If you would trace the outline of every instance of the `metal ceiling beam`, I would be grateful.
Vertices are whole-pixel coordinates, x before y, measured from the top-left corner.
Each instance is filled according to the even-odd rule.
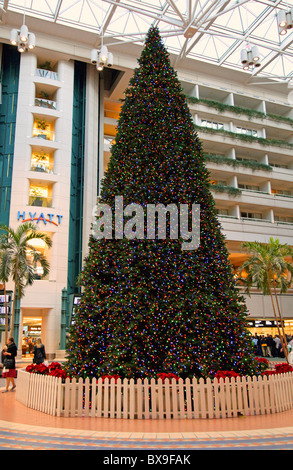
[[[186,18],[184,18],[184,17],[179,10],[173,0],[166,0],[169,5],[170,5],[177,15],[181,20],[184,25],[186,22]]]
[[[153,13],[147,10],[141,8],[137,8],[127,4],[119,3],[119,7],[123,8],[131,12],[132,12],[152,18],[154,20],[158,20],[174,26],[180,27],[182,24],[182,22],[170,17],[166,15],[158,15],[157,13]],[[118,3],[114,0],[103,0],[107,3],[114,5]]]
[[[54,18],[54,22],[56,22],[58,18],[59,14],[62,4],[63,0],[58,0],[58,1],[55,11]]]
[[[111,6],[108,11],[106,15],[102,24],[100,33],[103,34],[107,29],[113,17],[120,2],[120,0],[116,0],[116,4]]]
[[[222,5],[218,12],[218,15],[214,16],[209,22],[204,29],[204,30],[193,42],[188,49],[185,54],[186,57],[193,48],[199,41],[203,35],[218,17],[221,13],[224,8],[229,4],[229,0],[226,0]]]

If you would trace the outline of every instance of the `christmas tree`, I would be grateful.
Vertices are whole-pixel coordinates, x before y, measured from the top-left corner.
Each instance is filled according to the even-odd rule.
[[[83,294],[77,310],[68,345],[68,368],[72,375],[86,377],[98,377],[105,374],[136,378],[156,377],[158,373],[173,373],[183,377],[192,376],[203,377],[212,376],[219,370],[233,370],[241,374],[252,374],[256,372],[250,336],[245,326],[246,312],[245,305],[236,288],[226,246],[217,217],[213,198],[209,190],[209,176],[204,163],[201,146],[177,75],[173,69],[157,28],[152,27],[149,31],[137,68],[127,90],[119,118],[115,142],[112,147],[111,158],[103,182],[100,203],[112,209],[113,217],[108,227],[99,225],[103,237],[97,236],[97,231],[90,236],[89,249],[82,275]],[[133,217],[133,208],[146,208],[158,204],[189,208],[189,233],[191,230],[192,204],[200,205],[200,245],[196,250],[179,231],[179,237],[172,236],[174,213],[165,219],[166,237],[158,236],[163,223],[157,218],[158,225],[155,237],[147,236],[149,227],[146,221],[142,231],[138,223],[140,219]],[[122,201],[124,209],[129,206],[131,210],[125,211],[124,229],[115,225],[115,210],[117,201]],[[107,212],[97,214],[97,224]]]

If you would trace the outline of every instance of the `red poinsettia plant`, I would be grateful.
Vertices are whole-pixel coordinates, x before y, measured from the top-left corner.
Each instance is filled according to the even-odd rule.
[[[62,365],[57,362],[53,362],[47,366],[44,364],[31,364],[26,367],[26,371],[30,373],[38,374],[43,375],[48,375],[57,377],[61,377],[62,379],[66,379],[68,376],[65,370],[62,369]]]
[[[172,379],[175,379],[177,383],[179,379],[179,376],[176,375],[172,373],[160,373],[157,375],[158,379],[161,379],[163,383],[164,383],[167,378],[171,383]]]
[[[44,375],[48,375],[49,371],[49,369],[46,365],[42,364],[31,364],[26,367],[26,371],[32,373],[34,373]]]
[[[48,375],[64,379],[66,379],[68,376],[65,370],[61,369],[52,369]]]
[[[58,362],[53,362],[51,363],[50,363],[48,367],[50,371],[57,370],[58,370],[62,369],[62,365]]]
[[[293,372],[293,368],[290,364],[283,362],[285,363],[280,363],[275,365],[275,369],[273,370],[267,370],[262,372],[262,375],[267,375],[265,376],[280,374],[289,372]]]
[[[291,372],[293,371],[293,367],[287,363],[278,363],[280,364],[276,364],[275,367],[276,373],[280,374],[283,373]]]
[[[219,370],[215,375],[215,377],[213,378],[220,380],[221,378],[225,380],[227,378],[231,379],[233,376],[236,380],[237,377],[240,377],[240,375],[232,370]]]
[[[101,376],[103,384],[105,380],[105,379],[109,379],[109,383],[111,380],[111,379],[115,379],[115,383],[117,383],[117,380],[122,377],[121,376],[117,374],[106,374],[102,376]]]

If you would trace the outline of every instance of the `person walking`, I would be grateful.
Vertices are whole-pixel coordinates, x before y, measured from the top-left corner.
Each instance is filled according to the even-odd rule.
[[[46,358],[45,348],[43,344],[42,343],[41,338],[38,338],[35,345],[33,349],[34,356],[33,359],[33,363],[38,364],[40,364],[44,362]]]
[[[272,336],[268,334],[267,335],[266,339],[267,341],[267,351],[268,357],[273,357],[272,351],[273,345],[274,347],[274,342]]]
[[[15,380],[14,380],[17,376],[15,361],[15,357],[17,356],[17,347],[12,336],[8,339],[7,348],[2,353],[4,358],[3,365],[2,377],[6,379],[6,388],[1,392],[3,393],[8,392],[10,383],[12,384],[12,388],[10,390],[13,391],[16,387]]]

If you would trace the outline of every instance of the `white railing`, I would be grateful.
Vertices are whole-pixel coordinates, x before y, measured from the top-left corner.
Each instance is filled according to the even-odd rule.
[[[57,106],[56,101],[51,100],[42,98],[35,98],[35,106],[42,107],[55,110],[57,109]]]
[[[36,71],[36,76],[42,77],[43,78],[47,78],[55,80],[58,80],[58,74],[56,72],[49,70],[37,68]]]
[[[215,380],[193,379],[165,381],[152,379],[139,380],[118,379],[116,384],[114,379],[84,379],[67,379],[63,384],[61,378],[30,373],[19,369],[18,374],[16,393],[16,399],[28,407],[54,416],[75,417],[102,417],[106,418],[141,419],[192,419],[223,418],[236,417],[240,415],[255,415],[275,413],[293,408],[293,372],[268,376],[235,378]]]

